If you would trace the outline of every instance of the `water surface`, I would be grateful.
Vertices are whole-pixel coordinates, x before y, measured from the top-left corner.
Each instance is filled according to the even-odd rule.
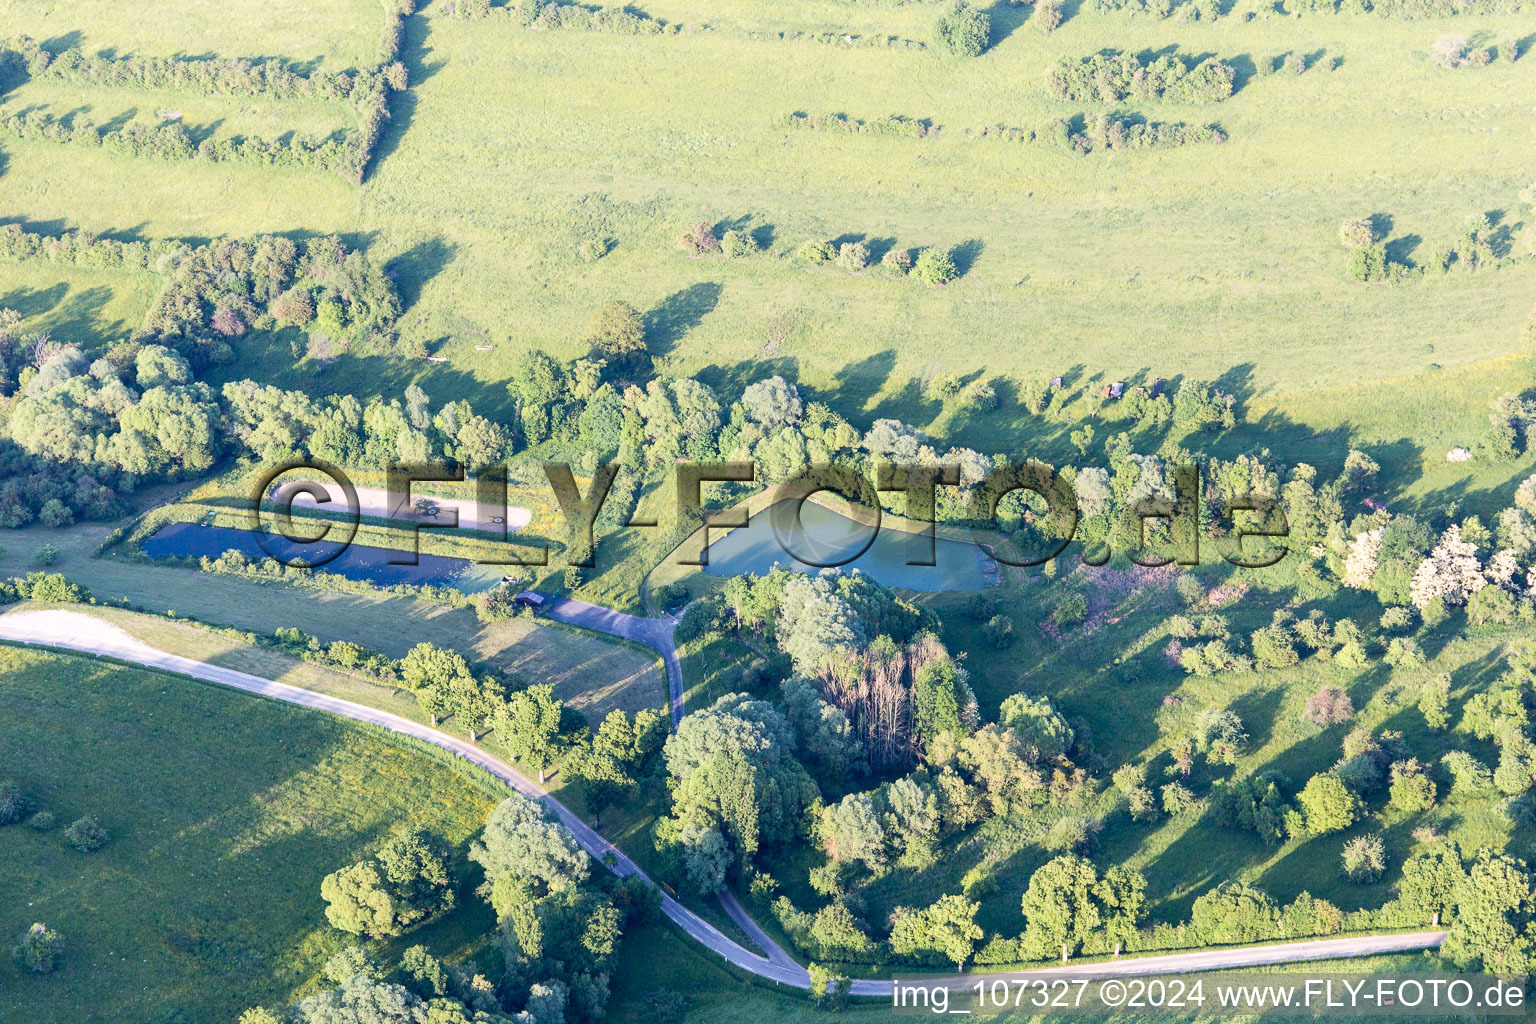
[[[798,524],[795,520],[794,502],[781,501],[751,517],[749,525],[723,534],[712,529],[705,572],[719,576],[764,575],[776,564],[794,571],[813,573],[856,554],[855,558],[840,567],[845,571],[859,570],[886,586],[917,591],[978,590],[998,582],[996,563],[976,544],[909,533],[889,527],[880,529],[871,544],[870,527],[823,505],[807,502],[802,505]],[[931,560],[933,565],[909,564]]]
[[[342,545],[331,541],[304,545],[267,532],[260,540],[252,530],[230,527],[208,526],[192,523],[177,523],[162,527],[140,545],[153,559],[173,556],[217,558],[232,549],[255,561],[274,556],[282,560],[301,559],[306,565],[324,561],[317,570],[384,587],[401,584],[450,588],[467,593],[481,592],[497,584],[507,570],[503,567],[478,565],[467,559],[419,553],[416,565],[391,564],[391,560],[408,559],[410,553],[354,543],[326,562]]]

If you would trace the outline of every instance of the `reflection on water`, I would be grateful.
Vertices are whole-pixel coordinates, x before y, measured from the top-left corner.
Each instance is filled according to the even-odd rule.
[[[784,500],[754,515],[747,527],[735,529],[709,543],[707,573],[720,576],[763,575],[776,563],[792,571],[817,572],[821,567],[857,555],[841,568],[860,571],[886,586],[917,591],[978,590],[999,581],[994,561],[978,545],[883,528],[872,538],[869,526],[813,502],[804,503],[797,523],[794,502]]]
[[[390,565],[390,560],[409,556],[390,549],[352,544],[330,561],[320,566],[318,570],[383,587],[401,584],[452,588],[470,594],[488,589],[500,581],[504,570],[495,566],[479,566],[467,559],[419,553],[416,565]],[[140,546],[151,557],[218,557],[232,549],[255,561],[271,556],[313,564],[333,555],[341,545],[329,541],[302,545],[275,534],[266,534],[264,550],[253,530],[178,522],[159,529]]]

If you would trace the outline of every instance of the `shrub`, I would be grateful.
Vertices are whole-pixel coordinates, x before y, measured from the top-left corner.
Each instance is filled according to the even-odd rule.
[[[1036,0],[1028,23],[1036,30],[1043,34],[1047,34],[1055,30],[1061,23],[1063,19],[1063,14],[1060,3],[1056,0]]]
[[[1376,237],[1374,225],[1370,218],[1350,218],[1342,222],[1339,231],[1340,242],[1347,250],[1355,250],[1365,248],[1375,243]]]
[[[911,271],[911,275],[919,281],[930,286],[941,286],[955,279],[958,272],[952,256],[948,250],[936,248],[928,248],[921,251]]]
[[[1471,47],[1467,38],[1459,35],[1446,35],[1437,39],[1430,49],[1431,60],[1445,68],[1455,68],[1486,65],[1492,60],[1493,54],[1488,49],[1475,49]]]
[[[986,49],[990,33],[990,18],[988,14],[972,6],[964,0],[957,0],[934,23],[933,40],[936,47],[941,53],[958,57],[977,57]]]
[[[892,247],[882,257],[880,265],[883,271],[893,276],[904,276],[911,270],[912,260],[910,253],[905,249]]]
[[[61,936],[41,923],[34,923],[21,937],[18,943],[12,950],[13,957],[24,969],[40,974],[50,973],[56,969],[64,951],[64,943]]]
[[[1385,855],[1383,841],[1379,835],[1369,834],[1353,838],[1344,844],[1342,855],[1344,873],[1347,879],[1356,884],[1367,884],[1377,881],[1385,871]]]
[[[69,825],[64,834],[65,839],[72,847],[81,852],[89,853],[101,848],[109,840],[109,834],[94,816],[88,815],[78,819]]]
[[[709,222],[700,222],[685,230],[678,239],[678,247],[690,256],[696,257],[710,254],[720,251],[721,245]]]
[[[996,615],[989,620],[984,628],[988,639],[995,647],[1002,649],[1012,646],[1015,638],[1012,621],[1003,615]]]
[[[841,245],[837,258],[837,263],[841,268],[850,272],[860,272],[867,267],[869,260],[869,249],[861,242],[849,242]]]
[[[585,241],[579,246],[577,252],[578,258],[585,262],[594,262],[604,257],[610,251],[611,247],[608,238],[598,238]]]
[[[10,780],[0,781],[0,827],[21,821],[30,807],[30,801],[14,782]]]
[[[1088,604],[1085,596],[1080,593],[1072,592],[1064,595],[1056,604],[1052,612],[1051,619],[1056,625],[1065,627],[1081,623],[1088,615]]]
[[[55,817],[50,811],[39,811],[30,818],[28,822],[29,826],[35,830],[41,832],[50,830],[54,827],[55,821]]]
[[[837,257],[837,251],[830,241],[811,240],[804,243],[796,253],[799,258],[814,264],[820,264],[829,262]]]
[[[1306,705],[1306,717],[1315,724],[1324,727],[1342,723],[1352,718],[1355,712],[1351,699],[1344,691],[1337,687],[1327,686],[1308,698]]]
[[[51,544],[44,544],[35,551],[32,557],[33,564],[42,567],[51,566],[60,559],[60,551]]]
[[[721,239],[721,248],[724,255],[728,258],[737,260],[747,258],[757,254],[760,250],[756,241],[750,233],[736,230],[728,230]]]

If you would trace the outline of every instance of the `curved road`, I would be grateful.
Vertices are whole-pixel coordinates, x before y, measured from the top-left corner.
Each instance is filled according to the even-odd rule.
[[[139,641],[118,628],[86,614],[64,610],[17,611],[0,617],[0,639],[109,657],[226,686],[368,723],[433,744],[483,768],[521,793],[546,805],[572,832],[581,846],[620,877],[635,875],[651,881],[636,864],[563,805],[509,765],[467,741],[394,714],[283,683],[163,652]],[[1222,949],[1061,967],[955,975],[940,982],[953,989],[969,988],[978,982],[1023,977],[1081,976],[1172,973],[1369,955],[1437,947],[1445,938],[1444,931],[1312,941],[1237,949]],[[726,891],[720,899],[733,920],[771,955],[767,958],[751,953],[691,910],[663,892],[662,912],[688,935],[735,966],[763,978],[802,989],[809,988],[809,973],[771,940]],[[890,997],[893,983],[886,979],[858,979],[851,982],[852,995]],[[565,602],[558,620],[587,626],[577,618],[598,619],[584,612],[580,602]],[[660,626],[665,620],[644,620],[597,608],[607,616]],[[676,660],[669,627],[665,638],[670,678]],[[673,714],[677,716],[681,705],[680,671],[673,692]],[[640,635],[617,634],[655,647]]]

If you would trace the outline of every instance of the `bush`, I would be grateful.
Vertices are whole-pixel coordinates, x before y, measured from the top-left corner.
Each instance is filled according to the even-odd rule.
[[[1356,884],[1368,884],[1377,881],[1385,871],[1385,855],[1383,841],[1379,835],[1369,834],[1353,838],[1344,844],[1342,855],[1344,873],[1347,879]]]
[[[814,264],[820,264],[832,261],[837,255],[837,250],[830,241],[811,240],[804,243],[796,253],[799,258]]]
[[[1487,65],[1492,59],[1493,55],[1488,49],[1475,49],[1471,47],[1467,38],[1459,35],[1446,35],[1437,39],[1430,49],[1431,60],[1445,68],[1456,68]]]
[[[860,272],[868,266],[869,260],[869,249],[861,242],[851,242],[842,244],[838,252],[837,261],[839,267],[850,272]]]
[[[1353,717],[1355,710],[1349,697],[1340,687],[1326,686],[1309,698],[1306,703],[1306,717],[1315,724],[1324,727],[1343,723]]]
[[[55,564],[60,558],[60,551],[51,544],[44,544],[35,551],[32,557],[32,563],[40,567],[46,567]]]
[[[56,969],[64,951],[64,943],[61,936],[41,923],[34,923],[21,937],[18,943],[12,950],[12,955],[20,966],[27,970],[40,974],[50,973]]]
[[[696,257],[710,254],[720,251],[721,247],[720,241],[714,233],[712,225],[707,222],[701,222],[686,229],[678,239],[678,248],[691,256]]]
[[[1012,621],[1003,615],[995,615],[989,620],[984,628],[988,639],[995,647],[1002,649],[1012,646],[1015,638]]]
[[[30,807],[30,801],[12,780],[0,781],[0,826],[13,824],[22,820]]]
[[[955,279],[958,272],[952,256],[948,250],[935,248],[926,248],[920,253],[911,271],[911,275],[919,281],[930,286],[941,286]]]
[[[757,254],[760,250],[756,241],[750,233],[736,230],[728,230],[721,239],[721,250],[727,258],[738,260],[748,258]]]
[[[41,832],[49,831],[54,827],[55,821],[55,817],[50,811],[39,811],[29,819],[28,824],[32,829]]]
[[[1082,593],[1072,592],[1062,596],[1057,602],[1051,614],[1051,619],[1057,626],[1064,627],[1075,625],[1084,621],[1088,613],[1088,605],[1086,597]]]
[[[956,0],[934,24],[933,35],[934,46],[942,53],[958,57],[977,57],[986,49],[990,34],[990,16],[962,0]]]
[[[65,830],[64,837],[67,842],[78,851],[87,853],[96,851],[108,842],[109,836],[107,831],[93,815],[87,815],[76,820]]]
[[[905,249],[892,247],[882,257],[880,265],[883,270],[892,276],[906,276],[912,266],[912,259],[910,253]]]
[[[1058,0],[1036,0],[1029,19],[1029,24],[1036,30],[1043,34],[1047,34],[1055,30],[1061,23],[1063,19],[1063,14],[1061,6]]]

